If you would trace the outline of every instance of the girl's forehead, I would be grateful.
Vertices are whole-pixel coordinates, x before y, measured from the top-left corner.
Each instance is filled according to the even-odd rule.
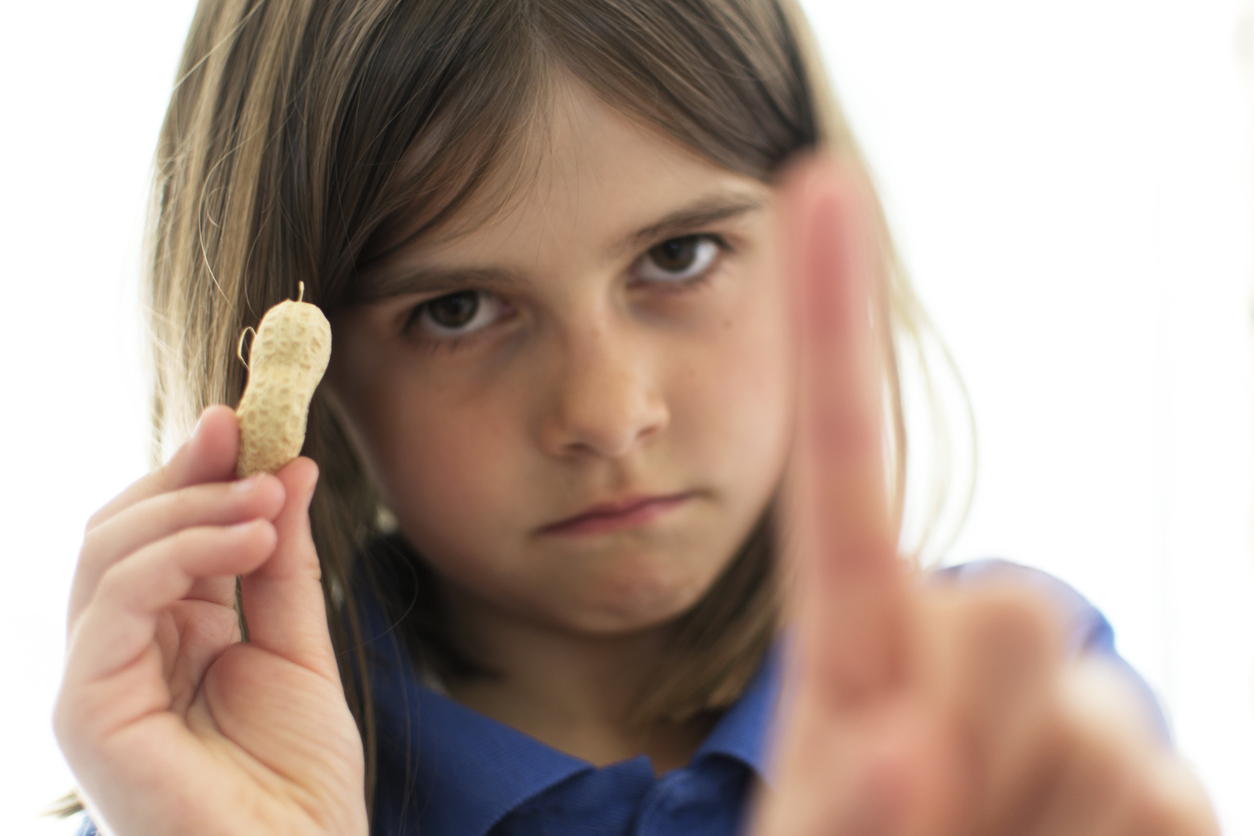
[[[407,255],[431,259],[471,250],[483,256],[493,251],[522,251],[544,240],[565,241],[568,246],[632,247],[639,235],[678,213],[724,215],[733,209],[745,210],[769,203],[771,188],[760,181],[719,166],[651,126],[607,104],[582,83],[568,79],[554,84],[546,101],[481,186],[449,221],[414,246]]]

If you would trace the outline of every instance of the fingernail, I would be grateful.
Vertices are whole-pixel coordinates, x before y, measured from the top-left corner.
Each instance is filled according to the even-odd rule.
[[[260,475],[253,475],[244,479],[238,480],[232,483],[231,490],[238,493],[244,493],[249,492],[256,488],[261,478]]]

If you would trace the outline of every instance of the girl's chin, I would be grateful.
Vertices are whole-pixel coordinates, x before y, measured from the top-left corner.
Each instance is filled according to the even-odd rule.
[[[666,627],[692,610],[700,600],[713,582],[713,577],[649,584],[636,577],[630,583],[592,592],[584,599],[585,603],[569,614],[575,616],[567,621],[573,626],[577,623],[581,632],[602,635],[624,635]]]
[[[691,547],[692,538],[658,538],[648,544],[602,541],[601,548],[581,549],[578,554],[563,553],[555,560],[553,550],[515,556],[510,581],[504,584],[486,568],[468,574],[466,565],[432,568],[449,583],[453,608],[469,607],[467,614],[483,608],[520,625],[594,637],[624,636],[667,626],[693,609],[716,581],[731,558],[707,549]],[[516,570],[520,564],[529,566],[534,573],[528,578]]]

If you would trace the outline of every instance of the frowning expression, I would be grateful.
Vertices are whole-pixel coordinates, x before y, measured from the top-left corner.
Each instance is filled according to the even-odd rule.
[[[371,278],[378,298],[333,317],[335,347],[328,381],[350,431],[406,538],[459,593],[510,615],[584,633],[617,633],[665,623],[694,604],[728,563],[770,500],[782,473],[790,427],[792,379],[783,282],[776,261],[772,188],[754,179],[727,171],[609,107],[575,83],[555,94],[538,168],[500,209],[492,200],[513,178],[501,171],[458,217],[476,219],[418,242]]]

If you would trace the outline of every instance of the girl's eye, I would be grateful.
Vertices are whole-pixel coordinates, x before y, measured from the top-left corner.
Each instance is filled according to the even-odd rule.
[[[476,290],[464,290],[447,294],[425,302],[414,308],[406,324],[407,331],[416,327],[432,338],[454,338],[468,335],[492,324],[505,313],[506,307],[503,301],[493,294]]]
[[[707,272],[719,256],[721,249],[720,241],[714,236],[701,234],[670,239],[648,250],[638,263],[636,269],[636,276],[645,281],[668,282],[680,282],[698,277]]]

